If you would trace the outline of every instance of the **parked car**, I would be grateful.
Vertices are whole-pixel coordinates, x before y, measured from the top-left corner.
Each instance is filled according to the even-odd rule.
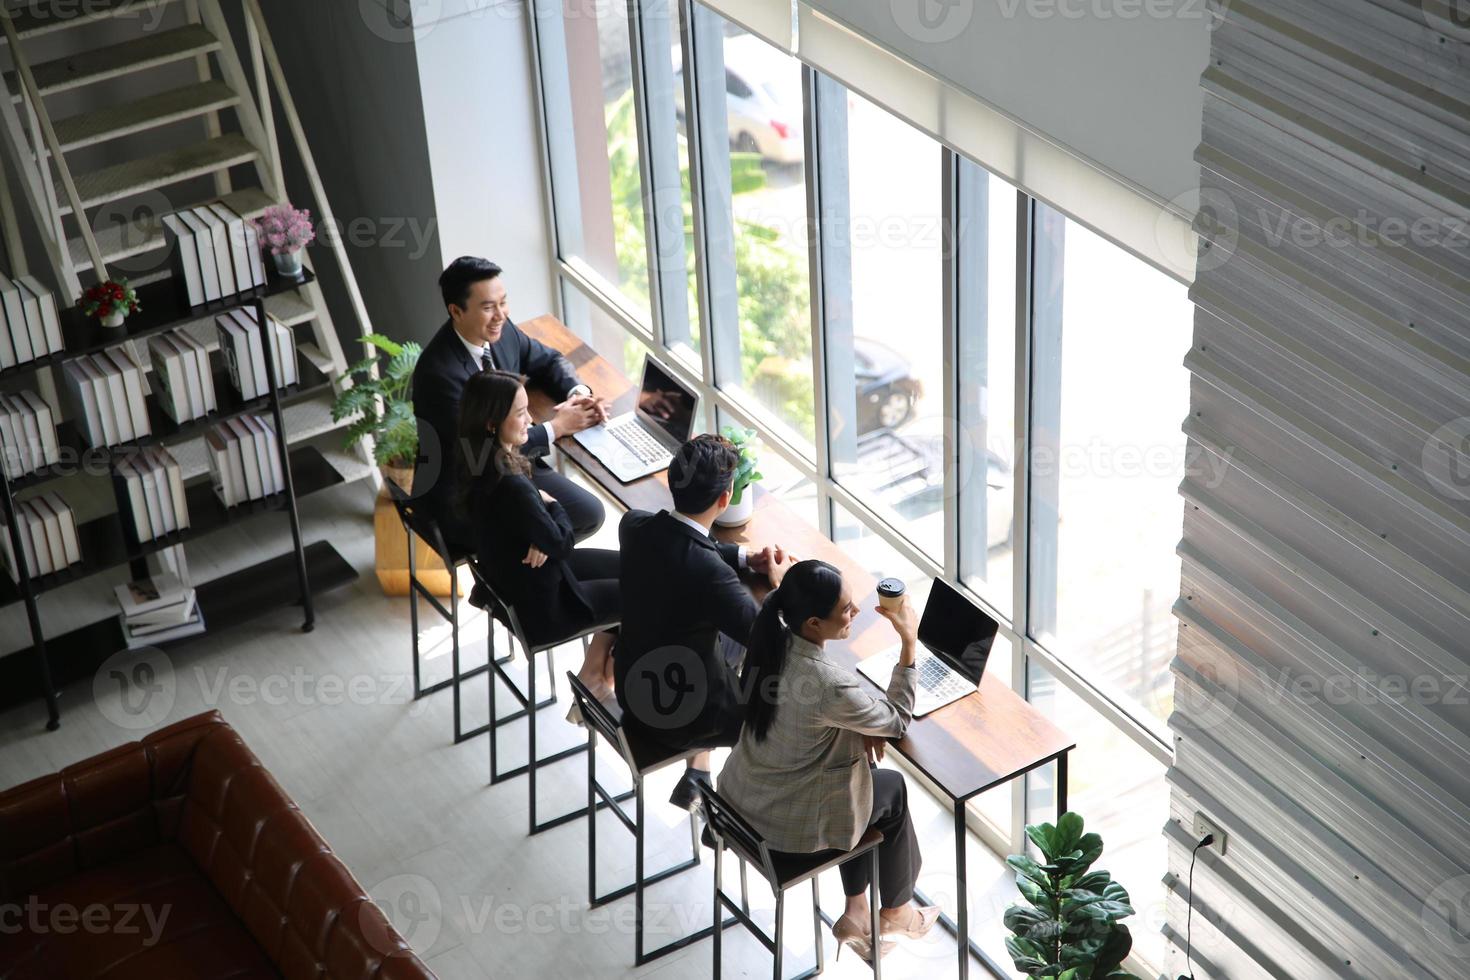
[[[726,71],[727,121],[731,150],[760,154],[764,160],[779,164],[799,164],[803,158],[803,101],[799,69],[791,58],[753,35],[744,34],[726,38],[724,49]],[[675,78],[675,103],[682,130],[684,107],[682,69],[678,67]]]
[[[910,419],[923,390],[921,381],[911,376],[911,365],[903,355],[881,343],[862,337],[854,337],[854,362],[857,386],[857,423],[859,436],[880,430],[895,430]]]

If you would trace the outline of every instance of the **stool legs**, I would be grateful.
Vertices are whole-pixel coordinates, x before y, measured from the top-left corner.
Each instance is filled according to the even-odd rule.
[[[875,848],[870,852],[871,870],[871,882],[869,892],[869,903],[872,950],[872,967],[874,980],[881,980],[881,956],[879,870],[879,850]]]

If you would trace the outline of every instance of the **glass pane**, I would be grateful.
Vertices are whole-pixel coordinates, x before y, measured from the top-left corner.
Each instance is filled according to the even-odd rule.
[[[807,213],[804,168],[803,105],[801,67],[796,59],[732,25],[726,28],[723,48],[727,78],[725,108],[729,142],[736,278],[739,292],[740,382],[766,409],[808,443],[814,439],[809,276],[806,230]]]
[[[1185,287],[1086,229],[1038,205],[1036,248],[1032,538],[1033,634],[1109,696],[1138,709],[1161,732],[1172,707],[1172,677],[1167,667],[1175,651],[1176,627],[1170,611],[1179,590],[1180,563],[1175,550],[1181,534],[1183,507],[1177,489],[1185,473],[1186,442],[1180,426],[1189,409],[1188,373],[1181,360],[1190,343],[1193,308]]]
[[[571,140],[561,141],[561,159],[552,163],[555,171],[575,181],[572,186],[556,186],[559,231],[567,257],[582,259],[596,275],[618,291],[645,320],[650,318],[649,284],[643,192],[633,89],[628,20],[623,5],[599,4],[586,7],[570,5],[558,20],[561,34],[548,40],[547,51],[563,59],[566,90],[548,92],[548,123],[555,132],[569,133]],[[548,77],[552,77],[556,66],[548,56]]]
[[[1017,215],[1017,191],[1000,178],[981,172],[962,177],[958,220],[961,270],[958,351],[959,457],[959,567],[963,582],[1007,615],[1011,611],[1015,444],[1015,298]],[[962,164],[962,172],[980,169],[967,162]]]
[[[677,165],[679,172],[682,231],[668,255],[660,254],[659,263],[682,263],[685,271],[687,300],[680,323],[667,319],[664,324],[665,338],[670,347],[682,356],[687,355],[692,362],[697,362],[700,343],[700,330],[693,234],[693,211],[691,193],[689,147],[685,122],[685,91],[684,56],[681,38],[683,31],[683,12],[680,0],[660,0],[645,7],[645,33],[651,58],[656,45],[668,45],[672,75],[666,76],[660,71],[649,71],[650,80],[669,80],[669,92],[651,90],[648,96],[651,113],[673,111],[676,121],[677,145]],[[684,250],[678,255],[676,245]]]
[[[847,225],[851,267],[851,351],[834,349],[832,355],[851,365],[853,383],[829,370],[833,427],[833,474],[875,511],[937,561],[943,562],[946,453],[943,410],[943,252],[941,147],[937,142],[858,95],[848,94],[848,215],[839,215],[842,201],[823,196],[824,219]],[[843,347],[845,338],[833,336],[833,348]]]
[[[815,484],[782,457],[769,449],[763,449],[760,459],[761,486],[768,492],[774,495],[812,528],[818,528],[820,524]]]
[[[1107,871],[1128,890],[1137,915],[1124,921],[1133,937],[1133,952],[1153,968],[1164,965],[1163,914],[1166,895],[1162,880],[1167,870],[1167,842],[1161,831],[1169,817],[1169,790],[1165,778],[1165,767],[1033,661],[1029,669],[1030,701],[1078,743],[1069,759],[1068,808],[1083,816],[1088,830],[1102,834],[1105,849],[1095,868]],[[1055,822],[1055,764],[1033,771],[1028,778],[1027,823]]]

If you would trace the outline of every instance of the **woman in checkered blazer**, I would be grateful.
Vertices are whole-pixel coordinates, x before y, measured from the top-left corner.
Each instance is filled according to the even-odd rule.
[[[884,833],[879,849],[880,924],[883,934],[921,939],[938,919],[938,907],[913,907],[913,889],[922,863],[907,805],[904,779],[898,771],[875,768],[888,738],[902,736],[913,716],[917,616],[905,597],[898,609],[877,608],[900,635],[902,652],[883,698],[866,694],[857,676],[826,657],[825,642],[845,639],[859,610],[839,571],[828,563],[810,559],[791,566],[779,587],[767,596],[750,637],[741,687],[752,693],[740,739],[719,775],[719,792],[760,832],[773,851],[802,855],[851,850],[870,826]],[[833,936],[868,960],[871,956],[868,908],[869,862],[860,858],[840,866],[848,908],[833,925]],[[884,940],[880,955],[893,945]]]

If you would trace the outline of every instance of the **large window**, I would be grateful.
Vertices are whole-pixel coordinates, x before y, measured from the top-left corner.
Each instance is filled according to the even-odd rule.
[[[1187,377],[1182,365],[1193,314],[1185,286],[967,159],[868,98],[690,0],[638,0],[589,4],[534,0],[565,320],[603,351],[625,350],[630,373],[649,349],[701,390],[707,421],[756,428],[763,438],[762,484],[872,574],[901,576],[920,605],[939,575],[963,588],[1001,623],[987,672],[1031,700],[1079,743],[1070,768],[1069,801],[1108,842],[1103,864],[1131,890],[1141,911],[1161,907],[1169,745],[1164,723],[1172,709],[1173,603],[1177,595]],[[1001,854],[1025,847],[1022,822],[1053,821],[1057,772],[1049,765],[973,801],[971,826]],[[1142,973],[1162,965],[1159,920],[1146,912],[1131,922]]]
[[[1185,440],[1180,425],[1188,410],[1188,374],[1178,353],[1189,346],[1192,308],[1185,288],[1092,232],[1042,206],[1037,220],[1033,420],[1032,633],[1112,697],[1122,699],[1161,729],[1172,707],[1171,663],[1177,628],[1170,611],[1179,591],[1180,562],[1174,550],[1181,534],[1182,504],[1176,489],[1185,474]]]

